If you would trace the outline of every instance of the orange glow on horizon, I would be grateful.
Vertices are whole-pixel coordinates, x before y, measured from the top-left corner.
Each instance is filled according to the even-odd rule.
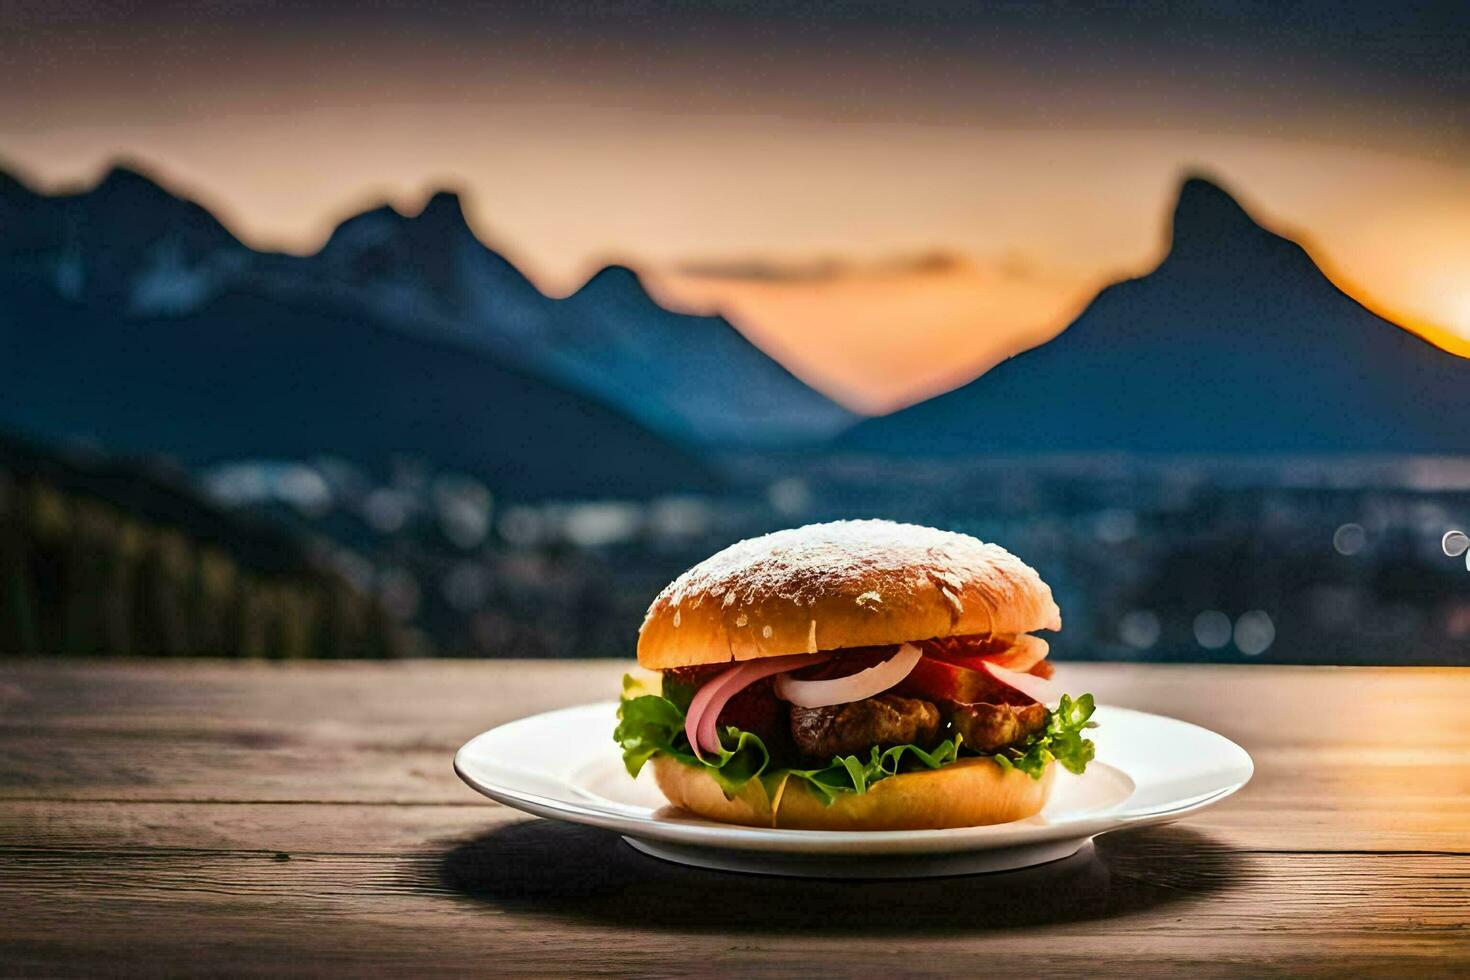
[[[1049,340],[1069,324],[1095,292],[1091,283],[1077,278],[960,261],[947,268],[906,272],[853,272],[819,282],[754,281],[673,274],[645,276],[645,282],[658,300],[673,308],[724,314],[757,344],[806,381],[851,408],[867,414],[884,414],[970,381],[1009,356]]]
[[[1445,328],[1389,304],[1377,302],[1369,293],[1348,277],[1332,272],[1327,262],[1312,249],[1307,249],[1327,277],[1339,289],[1376,315],[1420,337],[1429,343],[1453,355],[1470,359],[1470,336]],[[1467,277],[1465,322],[1470,328],[1470,277]]]

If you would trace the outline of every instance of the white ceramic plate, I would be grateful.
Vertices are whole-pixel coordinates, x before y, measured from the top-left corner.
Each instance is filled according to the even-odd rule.
[[[912,877],[1006,870],[1060,859],[1076,853],[1096,835],[1124,827],[1170,821],[1224,799],[1246,784],[1253,772],[1252,760],[1240,746],[1210,730],[1170,718],[1119,708],[1099,707],[1095,715],[1097,758],[1081,777],[1060,771],[1052,797],[1040,815],[1007,824],[958,829],[875,832],[835,832],[746,827],[707,821],[667,805],[646,769],[637,781],[628,776],[612,738],[617,704],[608,702],[554,711],[502,725],[468,741],[455,756],[455,770],[467,784],[496,801],[536,815],[591,825],[621,833],[634,848],[664,859],[713,869],[825,877]]]

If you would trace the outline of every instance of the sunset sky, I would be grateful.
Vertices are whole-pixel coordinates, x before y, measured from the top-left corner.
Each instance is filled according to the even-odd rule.
[[[94,179],[109,159],[131,157],[211,207],[252,245],[304,252],[318,247],[337,219],[384,198],[411,212],[438,186],[462,189],[476,231],[553,293],[567,293],[604,261],[629,261],[665,301],[726,310],[751,337],[816,385],[865,410],[884,410],[970,378],[1000,356],[1057,332],[1104,282],[1145,270],[1160,256],[1167,213],[1185,170],[1210,172],[1269,223],[1299,234],[1335,280],[1376,309],[1470,356],[1470,5],[1311,6],[1279,14],[1271,4],[1141,5],[1099,13],[1055,3],[984,11],[967,4],[808,7],[773,3],[582,5],[499,6],[462,12],[370,4],[159,6],[19,2],[0,5],[0,162],[45,187]]]

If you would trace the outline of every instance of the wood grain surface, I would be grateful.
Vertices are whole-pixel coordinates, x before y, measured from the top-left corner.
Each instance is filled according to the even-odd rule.
[[[1101,837],[1092,853],[1026,872],[914,882],[820,882],[748,877],[682,868],[639,855],[609,833],[533,819],[479,798],[449,768],[453,750],[476,732],[524,714],[613,696],[626,664],[606,662],[223,663],[179,660],[94,663],[62,660],[0,662],[0,972],[7,976],[425,974],[522,975],[1043,975],[1470,975],[1470,670],[1063,665],[1064,686],[1113,702],[1203,723],[1242,743],[1256,759],[1257,778],[1232,800],[1174,825]]]

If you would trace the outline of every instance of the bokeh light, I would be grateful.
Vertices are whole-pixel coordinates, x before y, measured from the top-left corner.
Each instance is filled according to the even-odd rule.
[[[1259,656],[1269,649],[1275,639],[1275,627],[1270,615],[1260,609],[1243,613],[1236,621],[1233,634],[1236,647],[1243,654],[1250,657]]]
[[[1333,537],[1333,546],[1337,553],[1346,556],[1354,555],[1361,551],[1366,543],[1366,530],[1358,523],[1346,523],[1338,527]]]
[[[1193,631],[1197,642],[1201,647],[1211,650],[1221,649],[1229,643],[1232,635],[1232,625],[1229,616],[1217,610],[1207,610],[1198,614],[1194,620]]]
[[[1161,632],[1161,625],[1157,615],[1150,610],[1132,610],[1124,615],[1119,623],[1119,635],[1123,642],[1136,649],[1142,650],[1151,648],[1158,642]]]

